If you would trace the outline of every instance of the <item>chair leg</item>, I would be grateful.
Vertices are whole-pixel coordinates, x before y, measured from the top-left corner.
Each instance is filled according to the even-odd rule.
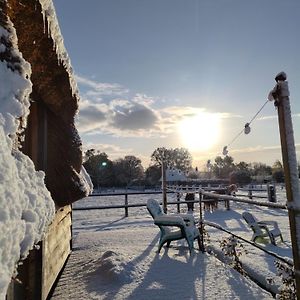
[[[202,251],[202,247],[200,237],[197,237],[198,246],[200,251]]]
[[[162,248],[164,243],[159,243],[158,252],[159,254]]]
[[[186,237],[185,236],[186,241],[187,241],[190,253],[191,255],[193,247],[193,242],[192,242]]]
[[[271,234],[269,234],[270,240],[272,244],[276,246],[275,237]]]
[[[284,242],[282,235],[281,233],[280,235],[281,241]]]

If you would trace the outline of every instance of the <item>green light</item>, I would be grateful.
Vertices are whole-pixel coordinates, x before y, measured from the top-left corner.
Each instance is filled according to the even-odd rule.
[[[105,167],[107,164],[107,162],[103,162],[102,161],[101,166]]]

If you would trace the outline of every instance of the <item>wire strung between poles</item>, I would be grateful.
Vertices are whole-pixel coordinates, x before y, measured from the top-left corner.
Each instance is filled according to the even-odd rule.
[[[224,153],[224,152],[228,152],[227,149],[245,130],[246,126],[247,127],[249,128],[248,134],[250,132],[250,127],[249,127],[250,125],[255,119],[258,115],[263,109],[269,101],[268,99],[257,112],[248,123],[245,124],[245,128],[244,128],[232,139],[228,145],[223,148],[223,155]]]

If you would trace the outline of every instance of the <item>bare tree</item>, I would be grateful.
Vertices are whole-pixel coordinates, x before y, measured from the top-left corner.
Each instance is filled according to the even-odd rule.
[[[184,172],[188,172],[192,167],[192,157],[188,150],[184,148],[167,149],[164,147],[160,147],[162,148],[158,148],[152,153],[151,158],[151,162],[155,165],[160,167],[163,161],[167,167],[170,168],[175,168],[180,170]]]

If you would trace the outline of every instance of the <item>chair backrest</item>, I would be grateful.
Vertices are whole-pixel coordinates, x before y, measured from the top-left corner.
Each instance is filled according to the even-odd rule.
[[[147,204],[147,208],[149,212],[153,218],[154,219],[158,216],[164,214],[157,200],[152,199],[148,199]]]
[[[251,213],[247,212],[243,212],[242,217],[243,215],[243,217],[247,223],[256,234],[263,234],[263,233],[258,223],[257,223],[258,221]]]
[[[243,212],[242,217],[243,215],[243,217],[247,223],[247,224],[251,225],[255,225],[257,222],[256,218],[250,213],[248,212]]]

